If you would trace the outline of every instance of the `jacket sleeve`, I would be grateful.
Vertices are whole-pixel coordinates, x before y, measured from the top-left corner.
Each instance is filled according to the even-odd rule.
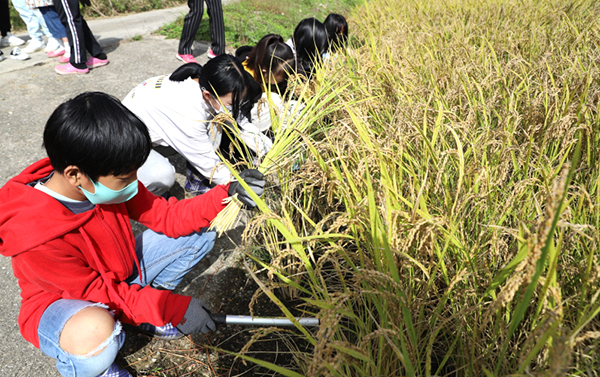
[[[146,322],[158,326],[170,323],[177,325],[181,320],[189,304],[191,297],[174,294],[169,291],[158,290],[148,286],[142,288],[140,285],[116,281],[113,273],[108,272],[109,281],[103,278],[100,273],[91,267],[79,250],[67,242],[56,240],[48,244],[15,256],[12,261],[15,275],[20,279],[20,283],[29,285],[27,292],[47,292],[54,293],[65,299],[76,299],[107,304],[111,310],[116,310],[118,316],[121,321],[135,325]]]
[[[247,118],[243,117],[238,120],[238,123],[241,136],[244,143],[253,151],[259,156],[264,156],[270,150],[272,146],[272,142],[270,138],[261,132],[259,128],[254,124],[250,122]]]
[[[216,186],[206,193],[189,199],[179,200],[171,197],[168,201],[151,193],[140,182],[138,188],[138,194],[126,203],[127,208],[130,218],[157,232],[161,233],[173,238],[188,235],[210,225],[210,223],[215,217],[227,204],[222,201],[228,197],[229,184]]]

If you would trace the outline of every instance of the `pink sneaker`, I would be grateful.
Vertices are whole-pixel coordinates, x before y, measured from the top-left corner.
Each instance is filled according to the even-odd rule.
[[[99,59],[95,57],[91,57],[86,63],[86,66],[91,69],[92,68],[96,68],[104,66],[110,63],[108,59]]]
[[[62,47],[59,48],[55,50],[52,50],[47,52],[47,56],[51,58],[58,57],[65,54],[66,50]]]
[[[207,56],[209,59],[213,59],[214,58],[218,55],[213,52],[212,48],[209,48],[207,52]]]
[[[86,74],[90,71],[89,70],[88,68],[82,69],[78,69],[69,63],[65,65],[56,65],[55,70],[58,74],[62,75],[81,74]]]
[[[70,56],[62,55],[58,57],[58,61],[61,63],[69,63],[70,61]]]
[[[182,61],[186,63],[198,63],[194,56],[190,54],[177,54],[176,57],[177,59]]]

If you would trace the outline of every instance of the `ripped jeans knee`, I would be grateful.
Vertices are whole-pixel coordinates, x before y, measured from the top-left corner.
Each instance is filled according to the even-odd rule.
[[[67,321],[75,314],[86,307],[99,306],[107,309],[106,305],[79,300],[71,300],[61,299],[50,305],[43,314],[39,324],[38,331],[40,346],[43,353],[57,360],[56,365],[61,375],[67,377],[95,377],[107,369],[114,361],[125,340],[125,334],[119,321],[115,321],[114,329],[111,335],[93,350],[85,355],[73,355],[61,349],[59,342],[61,333]]]

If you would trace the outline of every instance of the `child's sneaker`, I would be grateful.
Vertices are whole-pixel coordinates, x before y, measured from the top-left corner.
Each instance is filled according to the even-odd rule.
[[[186,336],[170,323],[165,324],[167,325],[157,327],[152,325],[148,323],[143,323],[137,327],[141,332],[145,334],[159,339],[172,340],[181,338]]]
[[[0,47],[16,46],[20,46],[24,44],[25,44],[25,40],[15,36],[9,32],[8,32],[6,36],[0,38]]]
[[[209,48],[207,52],[207,56],[209,59],[213,59],[214,58],[218,55],[213,52],[212,48]]]
[[[113,362],[109,368],[106,371],[96,377],[132,377],[132,376],[128,371],[121,367],[115,362]]]
[[[176,58],[186,63],[198,63],[194,56],[190,54],[176,54]]]
[[[44,51],[48,53],[49,52],[62,48],[62,45],[59,40],[53,37],[49,37],[46,46],[44,49]]]
[[[65,65],[57,65],[55,68],[56,73],[63,75],[82,74],[86,74],[90,71],[89,70],[88,68],[82,69],[78,69],[69,63]]]
[[[25,53],[18,47],[14,47],[12,51],[10,53],[11,59],[15,60],[19,60],[21,61],[25,60],[30,59],[30,56],[26,53]]]
[[[43,40],[31,39],[28,43],[23,49],[23,52],[28,53],[33,53],[42,49],[45,47],[45,43]]]
[[[65,54],[66,52],[65,48],[61,46],[59,48],[47,52],[46,55],[51,58],[58,57]],[[66,60],[65,63],[69,61],[69,59]]]
[[[65,54],[61,56],[58,57],[58,61],[61,63],[69,63],[70,61],[70,56],[69,54],[68,56],[66,51]]]
[[[86,63],[87,68],[91,68],[89,69],[101,67],[106,65],[109,64],[109,60],[107,59],[99,59],[95,57],[91,57]]]
[[[205,178],[193,168],[189,162],[186,162],[186,181],[184,187],[185,191],[189,194],[195,196],[203,194],[207,192],[212,188],[209,181]]]

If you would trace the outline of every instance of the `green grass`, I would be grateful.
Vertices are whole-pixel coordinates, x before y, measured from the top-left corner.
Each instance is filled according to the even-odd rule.
[[[226,5],[223,8],[225,23],[226,42],[228,46],[236,48],[242,45],[254,45],[265,35],[271,33],[279,34],[285,39],[291,38],[294,29],[300,20],[307,17],[315,17],[322,22],[329,13],[339,13],[345,15],[355,6],[360,3],[360,0],[336,0],[320,1],[308,0],[300,2],[285,1],[279,2],[272,0],[265,1],[251,0],[241,0],[241,1]],[[183,16],[176,21],[162,28],[159,33],[171,38],[180,38],[183,21]],[[206,11],[196,37],[197,40],[211,41],[208,20]]]
[[[9,5],[9,9],[11,25],[11,30],[13,33],[17,30],[22,30],[26,28],[25,24],[20,17],[18,13],[12,6],[13,5]]]

